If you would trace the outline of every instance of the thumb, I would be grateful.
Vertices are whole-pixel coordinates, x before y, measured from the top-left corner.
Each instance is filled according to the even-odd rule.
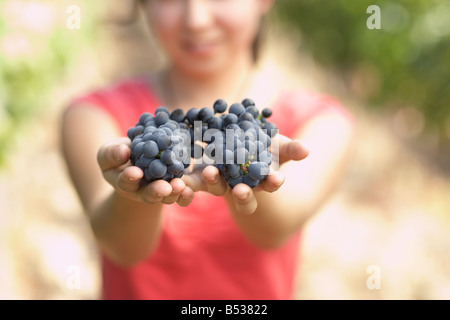
[[[130,147],[129,149],[130,141],[128,138],[120,138],[112,141],[102,146],[99,150],[97,154],[97,161],[102,171],[106,171],[115,168],[124,164],[129,161],[130,153]]]
[[[291,160],[298,161],[305,159],[309,155],[309,151],[307,147],[299,140],[292,140],[284,135],[279,135],[279,136],[271,148],[272,155],[278,159],[279,165]]]

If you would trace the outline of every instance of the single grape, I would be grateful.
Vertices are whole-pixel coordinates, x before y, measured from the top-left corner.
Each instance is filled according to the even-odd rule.
[[[173,164],[173,163],[176,159],[176,157],[174,153],[171,150],[167,149],[161,152],[160,159],[164,164],[169,165]]]
[[[241,122],[240,121],[239,126],[242,130],[247,131],[249,129],[253,128],[253,126],[252,122],[248,121],[249,120],[245,120]]]
[[[143,112],[139,118],[139,124],[144,125],[145,127],[146,122],[153,118],[153,115],[149,114],[151,113],[146,112],[144,114]]]
[[[256,188],[254,187],[258,186],[259,182],[260,182],[259,180],[255,180],[250,177],[248,176],[250,175],[246,175],[244,176],[243,177],[243,183],[247,185],[251,188]]]
[[[177,160],[175,160],[172,164],[167,167],[167,171],[171,174],[173,175],[177,175],[183,172],[185,167],[184,167],[183,163]]]
[[[208,120],[208,127],[212,129],[215,129],[222,130],[223,126],[223,120],[219,117],[213,117]]]
[[[255,120],[259,115],[259,110],[255,107],[257,106],[251,105],[247,107],[246,107],[245,111],[248,113],[250,113],[253,117]]]
[[[174,130],[179,129],[179,123],[173,120],[170,120],[162,126],[162,128],[166,128],[171,130],[172,131],[176,131]]]
[[[202,122],[207,123],[210,118],[214,117],[214,113],[213,110],[207,107],[201,108],[198,114],[198,117]]]
[[[229,111],[230,114],[236,114],[234,115],[238,116],[242,113],[245,112],[245,107],[240,103],[235,103],[230,106]]]
[[[144,177],[147,181],[151,181],[153,178],[153,177],[150,173],[150,171],[148,167],[144,169]]]
[[[167,114],[168,117],[170,114],[170,112],[167,107],[161,106],[159,107],[155,110],[155,115],[157,115],[162,112]]]
[[[191,125],[194,125],[194,122],[199,120],[198,115],[199,111],[200,110],[196,108],[192,108],[190,109],[189,109],[186,115],[186,117],[188,121]]]
[[[237,124],[238,122],[238,116],[236,114],[232,113],[225,115],[223,122],[225,127],[231,124]]]
[[[255,142],[250,140],[245,140],[243,143],[244,146],[249,153],[249,155],[253,155],[257,154],[257,148]]]
[[[271,117],[272,113],[272,110],[268,108],[264,108],[261,113],[264,118],[268,118]]]
[[[244,181],[242,176],[237,177],[239,178],[231,178],[227,180],[228,183],[231,188],[234,188],[237,184],[242,183],[244,182],[242,181]]]
[[[159,159],[156,159],[152,161],[149,166],[149,172],[152,177],[157,179],[162,177],[166,174],[167,170],[167,166]]]
[[[255,120],[253,115],[249,112],[245,111],[246,112],[241,113],[238,118],[240,122],[247,120],[248,121],[253,122]]]
[[[189,129],[189,123],[185,122],[183,122],[179,123],[179,125],[180,129],[187,130]]]
[[[223,164],[229,164],[234,163],[234,152],[230,150],[225,148],[225,146],[222,147],[223,151],[223,156],[222,161],[223,159]]]
[[[249,154],[248,150],[242,147],[237,147],[234,153],[235,159],[235,163],[240,164],[245,164],[249,159],[250,154]]]
[[[138,124],[135,128],[135,133],[134,131],[135,136],[137,136],[143,133],[145,128],[144,126],[139,124],[139,126]]]
[[[135,127],[132,127],[128,129],[127,134],[128,137],[132,142],[135,137],[137,135],[135,134],[136,130]]]
[[[143,142],[147,142],[147,141],[151,140],[152,133],[144,133],[141,139]]]
[[[154,160],[152,157],[148,157],[144,154],[140,157],[139,161],[140,159],[140,165],[145,168],[145,167],[149,167],[150,163]]]
[[[257,160],[263,162],[267,163],[269,166],[272,163],[273,159],[272,154],[267,150],[265,150],[258,154]]]
[[[159,149],[157,144],[156,142],[152,140],[149,140],[144,143],[142,150],[143,153],[146,157],[151,158],[155,157],[159,153]]]
[[[225,164],[224,167],[224,173],[230,177],[231,178],[235,179],[239,177],[240,175],[240,165],[235,163],[231,163],[233,164]]]
[[[170,115],[170,119],[175,121],[179,123],[185,120],[185,113],[183,109],[176,109],[172,111]]]
[[[174,180],[174,175],[169,173],[170,172],[166,172],[166,174],[162,177],[159,179],[164,180],[170,182],[173,178]]]
[[[171,139],[169,136],[165,135],[160,135],[157,139],[157,143],[159,150],[166,150],[171,144]]]
[[[130,146],[131,153],[134,153],[135,148],[138,143],[142,141],[142,138],[134,138],[131,143]]]
[[[156,127],[156,121],[154,117],[150,118],[147,119],[150,119],[146,121],[144,126],[147,127]]]
[[[272,138],[273,137],[278,133],[278,130],[277,126],[273,123],[271,123],[267,122],[264,127],[267,132],[267,135]]]
[[[254,180],[262,180],[269,174],[270,170],[269,166],[267,163],[263,162],[252,162],[248,167],[248,176],[252,178]]]
[[[239,125],[236,123],[232,123],[228,125],[227,125],[225,129],[228,133],[228,130],[232,130],[233,132],[240,129]]]
[[[253,100],[249,98],[245,98],[241,103],[244,107],[255,106],[255,104],[254,100]]]
[[[157,126],[160,126],[166,123],[169,119],[169,114],[165,112],[162,111],[157,114],[156,114],[155,118],[155,122]]]
[[[136,158],[140,158],[140,157],[143,153],[143,148],[145,144],[145,142],[142,142],[142,141],[138,143],[135,147],[133,151],[134,151],[134,156],[135,154]]]
[[[265,150],[266,148],[262,142],[258,140],[254,142],[256,147],[256,153],[259,154]]]
[[[166,128],[167,122],[164,126],[160,127],[161,129],[165,131],[166,135],[169,136],[169,137],[173,135],[173,130],[171,128],[167,127]]]
[[[228,107],[226,101],[223,99],[219,99],[215,101],[213,105],[213,109],[215,113],[224,113]]]

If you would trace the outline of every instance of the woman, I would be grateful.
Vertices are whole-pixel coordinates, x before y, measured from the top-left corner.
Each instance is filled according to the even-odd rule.
[[[149,0],[140,2],[149,26],[170,61],[164,70],[148,76],[124,80],[116,84],[75,100],[63,116],[63,151],[72,178],[88,217],[102,253],[103,299],[289,299],[293,297],[294,279],[297,268],[300,228],[314,214],[336,184],[347,157],[352,133],[352,121],[348,113],[333,99],[300,91],[283,94],[260,79],[256,61],[258,36],[262,19],[272,6],[272,0]],[[271,106],[274,115],[271,119],[280,129],[279,168],[254,190],[242,183],[231,189],[213,165],[169,182],[157,180],[144,188],[140,182],[144,172],[129,163],[130,143],[125,131],[135,124],[143,112],[154,112],[158,106],[165,106],[170,110],[209,106],[220,97],[233,104],[249,97],[255,100],[258,107]]]

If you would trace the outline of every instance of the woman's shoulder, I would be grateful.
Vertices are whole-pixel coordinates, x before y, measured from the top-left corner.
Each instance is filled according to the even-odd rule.
[[[340,100],[333,96],[328,94],[313,90],[299,87],[280,91],[273,100],[271,107],[273,111],[273,115],[271,119],[278,127],[281,133],[287,136],[292,136],[299,128],[303,127],[318,116],[332,113],[337,116],[353,121],[353,118],[350,111],[344,106]]]
[[[94,87],[75,97],[71,100],[67,108],[68,109],[81,106],[100,109],[109,114],[119,125],[122,129],[126,129],[131,125],[135,124],[136,120],[143,112],[151,112],[157,108],[159,102],[157,97],[153,92],[150,82],[145,77],[139,76],[134,77],[129,77],[120,79],[101,86]]]
[[[332,110],[342,112],[346,114],[350,112],[337,97],[329,94],[304,88],[297,88],[283,91],[278,94],[274,103],[274,108],[283,110],[284,112],[288,111],[292,114],[305,117],[314,113]]]
[[[348,110],[337,97],[331,95],[323,92],[314,82],[306,81],[302,76],[297,74],[291,70],[288,71],[280,67],[263,64],[257,71],[254,80],[254,84],[251,91],[262,108],[269,107],[276,113],[287,114],[295,119],[306,119],[313,115],[326,111],[334,110],[346,116],[351,116]]]
[[[129,77],[117,79],[101,85],[96,85],[84,91],[74,98],[74,101],[81,101],[87,98],[92,99],[99,99],[105,102],[110,100],[112,101],[117,99],[132,98],[135,96],[142,96],[146,95],[157,99],[152,89],[151,81],[149,81],[147,77],[141,76],[135,76],[133,77]]]

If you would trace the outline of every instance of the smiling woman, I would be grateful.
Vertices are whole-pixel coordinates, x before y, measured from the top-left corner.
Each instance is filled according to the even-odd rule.
[[[298,88],[287,92],[259,70],[254,51],[263,18],[271,8],[272,0],[149,0],[140,2],[149,27],[168,59],[169,64],[156,72],[132,78],[125,77],[113,85],[90,93],[74,100],[67,109],[62,120],[63,150],[71,177],[83,205],[102,254],[103,298],[110,299],[290,299],[293,295],[294,279],[297,268],[298,248],[302,226],[317,210],[327,198],[337,183],[344,167],[352,136],[352,117],[335,99]],[[209,166],[169,181],[157,180],[147,185],[141,183],[145,173],[130,163],[130,141],[126,136],[129,128],[135,126],[141,114],[147,112],[154,114],[158,107],[163,106],[168,110],[210,107],[219,98],[232,103],[252,98],[259,109],[269,107],[274,111],[271,120],[280,130],[279,167],[254,189],[242,183],[230,188],[215,166]],[[301,140],[310,146],[311,156]]]
[[[251,47],[260,27],[261,18],[269,9],[270,1],[260,1],[261,5],[255,8],[254,1],[154,1],[148,0],[143,2],[144,12],[154,33],[171,61],[178,64],[178,68],[195,76],[205,76],[214,72],[219,72],[228,67],[228,62],[232,59],[237,61],[251,59],[249,55],[252,51]]]

